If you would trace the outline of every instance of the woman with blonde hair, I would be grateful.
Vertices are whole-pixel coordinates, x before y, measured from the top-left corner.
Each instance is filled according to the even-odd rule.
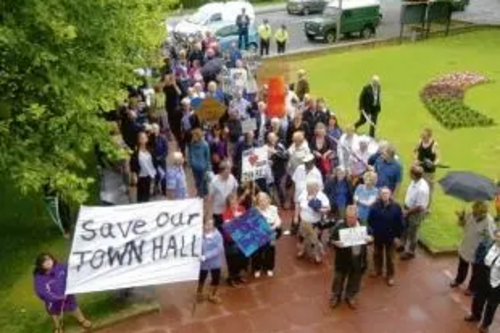
[[[363,176],[363,184],[358,185],[355,190],[354,195],[354,202],[356,205],[358,213],[358,216],[361,221],[366,223],[367,221],[370,208],[376,201],[378,197],[379,193],[379,189],[375,185],[377,182],[377,174],[372,171],[367,171]]]
[[[272,241],[260,248],[252,257],[252,264],[254,271],[254,277],[258,279],[261,275],[261,271],[266,271],[268,277],[274,277],[275,257],[276,253],[275,248],[275,241]],[[256,197],[256,210],[261,214],[262,214],[268,223],[272,230],[276,232],[276,240],[281,236],[281,219],[278,213],[277,207],[271,204],[270,196],[264,192],[259,192]]]
[[[301,258],[304,256],[307,246],[310,246],[315,260],[318,264],[322,262],[323,247],[318,237],[317,228],[323,217],[326,214],[330,211],[330,203],[328,198],[321,190],[321,184],[316,178],[306,178],[306,188],[298,197],[295,209],[294,221],[298,221],[300,216],[299,236],[299,240],[297,257]]]

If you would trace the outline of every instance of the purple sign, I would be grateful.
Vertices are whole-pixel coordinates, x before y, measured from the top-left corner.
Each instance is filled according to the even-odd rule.
[[[264,217],[255,209],[251,209],[244,214],[232,220],[231,222],[224,224],[223,229],[224,227],[225,232],[229,234],[238,247],[244,254],[246,257],[250,257],[254,253],[260,248],[274,239],[274,232]]]

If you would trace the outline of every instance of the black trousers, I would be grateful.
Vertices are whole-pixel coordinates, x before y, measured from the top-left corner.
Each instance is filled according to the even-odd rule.
[[[387,278],[392,278],[395,273],[394,263],[395,251],[395,245],[391,242],[384,241],[379,241],[375,240],[374,245],[374,249],[373,256],[375,271],[378,274],[382,274],[384,270],[384,261],[385,265],[386,274]]]
[[[360,113],[360,116],[358,120],[355,124],[355,129],[359,128],[360,127],[366,123],[367,121],[363,114],[364,113]],[[374,125],[377,125],[378,116],[379,112],[374,112],[376,113],[367,113],[368,116],[371,117],[371,120]],[[370,123],[369,135],[374,138],[375,137],[375,133],[376,127],[371,124]]]
[[[252,266],[254,271],[270,271],[274,270],[275,264],[275,256],[276,252],[275,250],[275,246],[271,245],[272,244],[267,244],[259,249],[257,252],[252,255]]]
[[[460,284],[464,283],[467,277],[469,269],[470,264],[461,257],[459,255],[459,260],[457,269],[457,273],[455,279],[456,284]],[[467,288],[469,291],[474,293],[476,290],[477,281],[478,275],[478,265],[472,265],[472,274]]]
[[[248,29],[244,29],[238,32],[238,46],[240,50],[247,50],[248,48],[248,33],[249,35]]]
[[[363,274],[364,272],[352,269],[348,271],[334,271],[334,278],[332,284],[332,296],[341,299],[343,295],[347,299],[353,299],[359,292]]]
[[[147,176],[149,177],[138,177],[137,188],[137,201],[138,203],[149,202],[150,198],[151,190],[151,177]]]
[[[260,39],[260,56],[267,55],[269,55],[270,40]]]
[[[471,310],[473,316],[479,320],[482,320],[481,325],[482,327],[487,328],[492,324],[500,299],[500,286],[493,288],[490,283],[490,272],[489,268],[483,265],[478,265],[477,270],[477,287],[472,301]]]
[[[229,280],[237,280],[240,276],[241,271],[246,269],[248,262],[247,258],[243,254],[237,247],[235,244],[229,244],[225,246],[225,252],[226,260],[228,268],[228,275]]]
[[[223,216],[219,214],[213,214],[213,219],[214,225],[222,234],[222,226],[224,221],[223,220]]]
[[[213,269],[211,270],[200,270],[199,281],[199,286],[203,286],[205,283],[209,273],[210,273],[211,277],[211,281],[210,285],[215,287],[220,285],[221,271],[221,269]]]
[[[286,50],[286,42],[277,42],[277,53],[280,54],[284,54]]]

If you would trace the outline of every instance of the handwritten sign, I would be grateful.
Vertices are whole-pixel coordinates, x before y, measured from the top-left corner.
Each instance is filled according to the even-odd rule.
[[[260,147],[258,148],[250,149],[243,152],[242,159],[242,172],[241,181],[243,182],[250,181],[267,177],[268,171],[268,151],[267,147]]]
[[[197,280],[199,275],[203,217],[203,203],[200,198],[174,201],[161,201],[139,204],[102,207],[81,207],[79,214],[69,260],[67,286],[66,294],[71,294],[127,288],[185,281]]]
[[[242,133],[246,133],[255,131],[257,128],[256,118],[249,118],[244,120],[241,123],[242,129]]]
[[[196,109],[196,113],[198,117],[201,121],[208,122],[217,122],[224,114],[226,109],[224,104],[223,104],[214,98],[208,97],[202,100],[198,108]]]
[[[346,228],[339,230],[339,238],[342,243],[344,247],[349,247],[366,244],[366,239],[368,235],[366,226],[359,226],[361,227]]]
[[[270,242],[274,237],[274,232],[269,225],[264,216],[262,216],[256,209],[251,209],[244,214],[232,220],[231,222],[224,224],[223,229],[224,227],[225,232],[229,234],[238,247],[246,257],[250,257],[254,253],[260,248]]]

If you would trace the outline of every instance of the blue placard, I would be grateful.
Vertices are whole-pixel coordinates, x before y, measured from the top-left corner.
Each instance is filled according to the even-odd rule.
[[[234,219],[230,222],[223,225],[223,227],[226,233],[228,233],[236,244],[246,257],[250,257],[254,253],[260,248],[274,239],[275,234],[266,220],[256,209],[251,209],[244,214]]]

